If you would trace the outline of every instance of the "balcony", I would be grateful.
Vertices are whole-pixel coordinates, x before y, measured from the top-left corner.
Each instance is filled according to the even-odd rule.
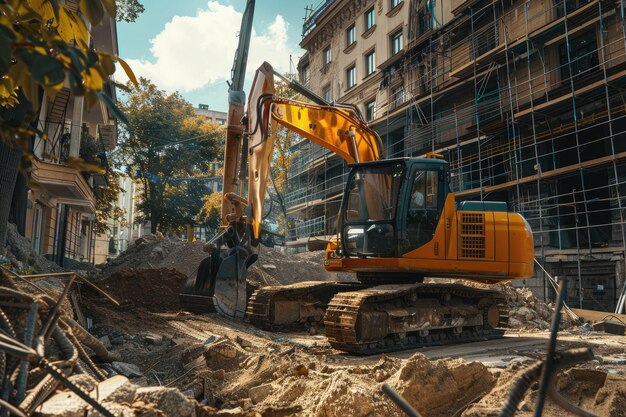
[[[40,187],[43,195],[53,203],[66,204],[80,211],[91,213],[95,213],[95,197],[88,183],[78,170],[70,167],[52,162],[42,161],[34,158],[32,164],[31,180]]]

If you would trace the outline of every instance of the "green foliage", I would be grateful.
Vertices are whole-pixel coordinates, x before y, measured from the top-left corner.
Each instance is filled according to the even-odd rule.
[[[203,197],[202,202],[202,206],[197,216],[197,221],[202,224],[206,225],[209,230],[217,233],[221,220],[222,192],[214,192]]]
[[[117,0],[117,20],[120,21],[133,22],[137,19],[140,14],[144,12],[144,7],[142,3],[137,0]]]
[[[128,84],[129,93],[125,102],[121,103],[120,108],[127,115],[129,123],[123,132],[118,155],[130,174],[135,176],[140,185],[141,200],[138,204],[138,221],[143,222],[150,220],[154,231],[179,231],[187,224],[193,223],[202,203],[202,198],[210,192],[203,181],[191,180],[180,180],[180,178],[206,177],[211,168],[211,163],[222,153],[220,144],[225,133],[224,129],[204,116],[198,116],[191,105],[177,93],[167,95],[148,80],[140,78],[138,88]]]
[[[0,2],[0,107],[10,107],[19,103],[18,89],[23,92],[23,100],[30,102],[34,108],[20,124],[10,123],[0,118],[0,139],[14,147],[35,133],[44,134],[31,127],[31,123],[36,120],[37,107],[40,101],[39,92],[40,87],[52,98],[62,89],[66,78],[74,95],[86,97],[88,103],[95,105],[100,98],[123,121],[123,117],[109,98],[100,92],[115,70],[114,62],[121,62],[130,79],[134,79],[132,71],[120,58],[94,49],[89,46],[89,34],[86,23],[96,26],[103,18],[106,12],[115,17],[116,9],[115,0],[83,0],[79,2],[82,16],[68,5],[55,0],[15,0]]]
[[[109,230],[108,224],[108,220],[112,219],[123,225],[126,223],[125,214],[125,210],[117,205],[118,197],[121,190],[120,185],[120,174],[108,165],[105,155],[103,145],[99,142],[86,131],[83,131],[81,135],[81,144],[80,155],[81,161],[85,164],[99,168],[99,172],[94,173],[103,179],[106,185],[98,186],[94,190],[96,202],[96,218],[94,224],[94,232],[102,234]],[[91,173],[83,173],[84,176],[95,175]]]

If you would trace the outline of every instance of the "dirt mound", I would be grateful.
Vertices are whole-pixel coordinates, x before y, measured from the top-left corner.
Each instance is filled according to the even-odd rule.
[[[123,305],[131,307],[142,307],[152,311],[175,311],[180,309],[178,294],[186,279],[185,275],[173,269],[140,269],[130,268],[128,269],[121,269],[112,274],[108,279],[101,284],[111,295]]]
[[[451,416],[473,399],[490,391],[494,386],[496,381],[484,364],[477,362],[466,362],[462,360],[440,360],[432,362],[420,353],[416,353],[404,363],[397,373],[388,381],[419,412],[426,416]]]
[[[610,417],[622,417],[626,408],[626,377],[595,370],[574,368],[562,373],[556,377],[555,386],[559,393],[569,402],[597,416]],[[520,375],[516,373],[505,372],[500,376],[496,387],[479,401],[470,407],[461,415],[465,417],[485,417],[498,416],[502,407],[513,385]],[[528,417],[533,416],[538,393],[538,386],[534,385],[526,394],[515,416]],[[556,416],[569,415],[552,400],[548,400],[545,405],[543,416]]]

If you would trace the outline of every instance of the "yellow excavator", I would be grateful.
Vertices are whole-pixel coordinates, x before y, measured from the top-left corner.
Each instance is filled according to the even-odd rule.
[[[489,283],[532,277],[534,262],[533,240],[530,226],[520,214],[508,212],[506,203],[482,201],[457,201],[449,189],[450,174],[447,163],[434,153],[422,158],[383,159],[383,147],[379,136],[370,128],[355,106],[327,102],[293,81],[289,85],[313,103],[275,97],[274,75],[278,75],[267,62],[256,71],[244,114],[243,71],[252,16],[246,9],[229,97],[229,115],[225,153],[221,232],[207,244],[209,255],[199,266],[197,275],[188,279],[180,295],[181,307],[194,312],[214,311],[234,319],[245,319],[256,326],[270,330],[323,327],[329,342],[334,348],[357,353],[373,353],[421,346],[500,337],[508,321],[508,308],[499,291],[458,284],[423,282],[425,277],[460,278]],[[327,246],[323,263],[328,271],[355,272],[358,283],[311,281],[261,288],[249,294],[246,278],[246,270],[259,256],[263,213],[277,125],[284,127],[340,156],[351,167],[338,216],[337,235]]]

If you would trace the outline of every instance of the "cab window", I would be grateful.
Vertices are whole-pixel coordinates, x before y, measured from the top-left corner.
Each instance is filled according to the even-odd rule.
[[[408,252],[417,248],[430,241],[435,231],[437,221],[439,216],[438,197],[438,171],[432,171],[418,170],[413,175],[411,184],[411,191],[406,220],[406,241],[404,253]]]

